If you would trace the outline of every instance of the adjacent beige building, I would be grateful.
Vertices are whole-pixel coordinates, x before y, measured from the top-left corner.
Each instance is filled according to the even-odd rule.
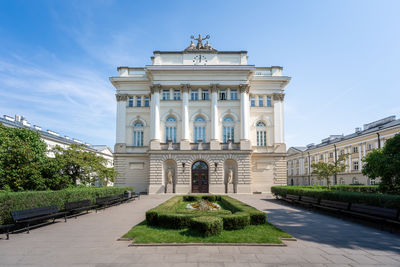
[[[311,144],[304,147],[290,147],[287,152],[288,153],[287,162],[287,185],[295,185],[326,184],[326,181],[321,181],[311,174],[313,170],[310,164],[318,162],[334,162],[340,155],[347,154],[345,162],[346,168],[344,172],[337,175],[337,184],[358,184],[371,185],[379,182],[379,180],[372,180],[362,174],[362,170],[363,166],[362,159],[367,154],[374,149],[383,147],[386,140],[400,132],[400,119],[396,119],[395,115],[386,118],[366,124],[362,128],[356,128],[354,133],[347,135],[332,135],[324,140],[319,144]],[[333,176],[330,182],[335,183]]]
[[[200,36],[183,51],[154,51],[151,64],[141,68],[118,67],[118,76],[109,78],[116,89],[117,111],[116,142],[114,155],[115,167],[119,174],[115,184],[133,186],[136,192],[159,193],[222,193],[231,192],[238,193],[269,192],[272,185],[286,184],[286,149],[284,141],[283,116],[284,89],[291,77],[282,75],[282,67],[258,67],[248,64],[247,51],[218,51],[210,46],[208,41],[204,44],[205,39]]]

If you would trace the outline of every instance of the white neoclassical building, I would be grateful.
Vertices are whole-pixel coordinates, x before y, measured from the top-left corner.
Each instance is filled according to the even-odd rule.
[[[115,168],[119,174],[115,185],[133,185],[135,192],[160,193],[242,193],[269,192],[272,185],[286,184],[286,149],[284,141],[284,121],[283,112],[284,90],[291,78],[282,75],[282,67],[257,67],[248,64],[247,51],[218,51],[202,41],[210,37],[202,38],[199,34],[199,38],[192,37],[198,44],[192,42],[184,51],[153,51],[152,64],[140,68],[118,67],[119,76],[109,78],[116,89],[117,113],[116,142],[114,156]]]

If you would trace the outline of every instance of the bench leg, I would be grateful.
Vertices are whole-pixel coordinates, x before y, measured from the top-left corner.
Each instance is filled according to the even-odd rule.
[[[65,222],[67,222],[67,215],[65,213],[64,218]]]
[[[7,229],[6,236],[6,240],[9,240],[9,229]]]
[[[30,227],[29,222],[25,228],[27,230],[27,234],[31,233],[30,232]]]

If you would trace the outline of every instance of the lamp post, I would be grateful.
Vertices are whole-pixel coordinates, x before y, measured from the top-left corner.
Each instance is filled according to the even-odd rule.
[[[337,148],[335,143],[334,145],[335,159],[335,167],[337,167]],[[336,186],[337,182],[337,175],[335,172],[334,177],[334,183]]]
[[[311,184],[311,168],[310,153],[308,152],[307,151],[308,155],[308,175],[309,173],[308,177],[309,175],[308,180],[310,186]]]

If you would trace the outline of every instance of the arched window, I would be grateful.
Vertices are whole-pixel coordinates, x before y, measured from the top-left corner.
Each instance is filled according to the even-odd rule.
[[[257,140],[257,146],[265,146],[267,145],[266,140],[266,124],[263,122],[261,121],[256,124]]]
[[[206,122],[204,118],[200,116],[197,116],[194,121],[194,142],[197,143],[200,141],[205,142],[205,132]]]
[[[140,147],[144,146],[143,145],[143,131],[144,127],[142,122],[138,121],[139,122],[135,122],[134,126],[133,139],[133,146]]]
[[[234,138],[234,121],[232,117],[228,116],[225,116],[223,120],[223,142],[226,143],[230,140],[233,142]]]
[[[166,120],[165,126],[165,130],[166,144],[170,140],[174,143],[176,143],[176,121],[175,117],[171,116],[169,116]]]

